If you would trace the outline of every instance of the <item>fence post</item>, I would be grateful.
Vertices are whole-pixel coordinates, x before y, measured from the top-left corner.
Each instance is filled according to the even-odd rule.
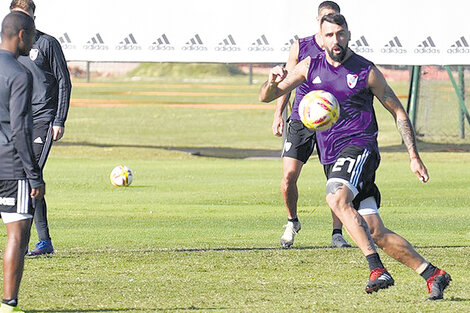
[[[445,66],[452,84],[454,88],[459,101],[460,110],[462,111],[470,126],[470,114],[465,105],[465,102],[463,96],[464,94],[460,88],[457,84],[454,78],[451,70],[449,66]]]
[[[419,92],[419,86],[420,70],[421,66],[413,66],[412,68],[410,80],[410,85],[408,101],[407,107],[407,111],[409,115],[411,123],[415,128],[415,132],[416,130],[416,115]]]
[[[90,81],[90,61],[86,61],[86,75],[87,83],[91,82]]]
[[[464,104],[465,102],[465,92],[464,73],[463,66],[459,65],[458,68],[459,85],[461,93],[461,98]],[[465,137],[465,120],[464,111],[462,107],[460,107],[459,112],[460,132],[460,138],[464,139]]]
[[[253,85],[253,66],[250,62],[249,69],[249,85]]]

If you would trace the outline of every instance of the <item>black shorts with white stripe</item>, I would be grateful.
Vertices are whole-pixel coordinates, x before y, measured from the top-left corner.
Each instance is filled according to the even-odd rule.
[[[28,182],[25,178],[21,180],[0,180],[0,212],[15,213],[20,213],[33,214],[32,202],[30,196],[30,187]]]
[[[347,186],[353,193],[355,197],[353,201],[354,208],[358,209],[361,201],[372,196],[374,197],[377,203],[377,207],[380,207],[380,192],[375,183],[375,173],[379,165],[380,161],[376,153],[365,148],[357,146],[347,146],[342,150],[337,158],[335,163],[324,165],[324,171],[329,183],[330,182],[339,182]]]

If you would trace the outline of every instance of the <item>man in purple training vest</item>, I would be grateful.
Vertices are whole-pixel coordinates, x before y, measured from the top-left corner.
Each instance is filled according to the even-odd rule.
[[[314,150],[315,140],[315,132],[306,128],[300,120],[298,112],[298,106],[307,89],[308,85],[304,84],[297,88],[291,115],[289,119],[286,137],[284,144],[282,156],[283,158],[283,177],[281,185],[281,189],[287,211],[288,219],[285,229],[280,241],[282,247],[288,248],[293,245],[295,235],[301,230],[301,224],[297,215],[297,208],[298,194],[297,181],[303,166],[307,161]],[[318,42],[320,38],[319,33],[305,38],[301,38],[293,43],[290,49],[289,58],[286,64],[286,68],[289,72],[301,61],[307,57],[314,58],[323,51]],[[278,97],[272,126],[273,134],[277,136],[282,136],[283,126],[282,114],[288,102],[290,93]],[[333,226],[332,241],[331,247],[351,247],[345,240],[342,235],[342,224],[338,217],[332,211],[332,222]],[[340,12],[340,8],[334,1],[323,1],[318,8],[318,22],[327,14]]]
[[[260,101],[268,102],[292,90],[305,82],[309,85],[308,90],[325,90],[333,94],[341,104],[340,116],[337,123],[331,128],[317,133],[317,143],[320,154],[320,160],[324,167],[327,178],[326,199],[329,206],[340,219],[347,230],[366,258],[371,272],[365,291],[369,293],[393,286],[394,280],[382,263],[375,247],[376,244],[391,257],[413,269],[426,280],[429,294],[428,300],[442,299],[444,290],[451,281],[451,276],[427,261],[402,237],[385,227],[378,211],[380,204],[380,194],[375,182],[375,172],[378,167],[380,159],[377,141],[378,128],[373,107],[374,95],[392,115],[410,156],[410,168],[424,184],[429,178],[427,171],[419,155],[412,126],[405,110],[379,70],[369,61],[351,51],[347,46],[351,36],[345,19],[339,12],[322,17],[320,28],[323,46],[326,52],[314,58],[308,57],[302,61],[290,72],[279,66],[272,69],[267,82],[260,89]]]

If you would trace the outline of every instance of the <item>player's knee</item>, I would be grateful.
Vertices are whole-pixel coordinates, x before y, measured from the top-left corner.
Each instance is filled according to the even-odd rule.
[[[281,185],[281,189],[284,191],[286,191],[290,188],[296,185],[298,177],[298,175],[294,172],[288,172],[284,174]]]
[[[333,194],[327,194],[326,197],[326,201],[329,206],[334,213],[337,214],[343,211],[347,208],[347,206],[344,200],[345,199],[343,199],[337,195]]]
[[[328,204],[333,211],[337,210],[344,206],[344,199],[337,194],[339,193],[337,193],[340,189],[344,188],[344,184],[340,182],[329,181],[326,186],[326,200]]]

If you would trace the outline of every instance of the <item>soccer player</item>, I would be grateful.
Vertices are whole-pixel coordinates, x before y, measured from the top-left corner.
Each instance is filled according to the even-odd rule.
[[[290,72],[279,66],[272,69],[267,82],[260,89],[260,100],[269,102],[307,81],[309,91],[319,89],[332,93],[340,103],[340,116],[336,124],[328,130],[318,132],[316,138],[321,162],[327,175],[326,194],[327,203],[340,219],[347,230],[366,258],[371,272],[365,291],[369,293],[393,286],[394,280],[382,263],[376,249],[375,244],[392,257],[416,271],[426,280],[429,294],[429,300],[443,299],[444,290],[451,280],[451,276],[427,261],[403,238],[385,227],[378,211],[380,203],[380,194],[375,182],[375,173],[380,161],[377,139],[378,128],[373,107],[373,96],[377,97],[382,104],[393,116],[409,154],[411,169],[423,184],[429,180],[428,172],[419,155],[413,129],[405,110],[379,70],[371,62],[356,54],[348,48],[350,33],[345,19],[341,14],[335,13],[322,17],[320,27],[322,42],[326,53],[313,58],[308,57],[302,61]]]
[[[288,248],[293,245],[295,235],[301,230],[301,224],[298,218],[297,211],[298,191],[297,182],[303,166],[307,161],[314,150],[315,140],[315,132],[306,128],[299,119],[298,108],[300,101],[305,94],[306,86],[300,86],[296,91],[292,112],[288,120],[288,125],[287,132],[282,154],[283,160],[283,176],[281,185],[281,189],[287,211],[288,219],[285,229],[280,241],[282,247]],[[305,38],[301,38],[293,43],[290,49],[289,57],[285,68],[290,71],[301,61],[307,57],[315,58],[320,53],[324,53],[318,42],[320,38],[319,33]],[[282,136],[283,126],[283,120],[281,115],[285,108],[289,100],[290,92],[278,98],[272,126],[273,134],[277,136]],[[346,241],[342,235],[342,223],[332,211],[332,221],[333,225],[332,240],[331,247],[351,247]],[[334,1],[324,1],[319,5],[317,21],[320,22],[321,18],[327,14],[340,12],[340,8]]]
[[[32,77],[30,72],[16,60],[19,55],[28,55],[34,41],[35,31],[34,20],[28,15],[18,12],[14,12],[7,15],[2,22],[0,53],[0,143],[0,207],[1,217],[6,226],[7,234],[7,240],[3,260],[3,299],[0,309],[0,313],[15,312],[24,312],[18,309],[18,293],[24,266],[24,257],[29,238],[32,217],[32,199],[40,200],[43,196],[45,191],[45,185],[42,179],[41,171],[34,157],[32,145],[32,114],[31,105]]]
[[[62,139],[69,106],[71,87],[70,76],[61,46],[55,38],[40,31],[37,31],[34,45],[29,55],[17,58],[33,73],[33,92],[32,96],[33,116],[33,144],[34,154],[41,170],[43,170],[53,142]],[[36,255],[49,254],[54,252],[48,225],[46,200],[42,199],[36,203],[34,219],[39,241],[34,248],[27,255]],[[9,10],[24,12],[34,19],[35,5],[33,0],[12,0]]]

